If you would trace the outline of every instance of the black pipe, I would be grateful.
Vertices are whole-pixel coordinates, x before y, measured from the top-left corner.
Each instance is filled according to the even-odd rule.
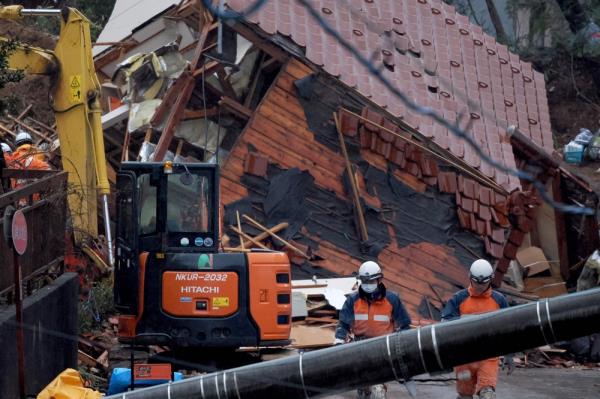
[[[424,327],[363,341],[311,352],[300,355],[214,373],[118,395],[109,396],[105,398],[184,399],[193,399],[305,398],[344,392],[358,387],[450,369],[454,366],[600,332],[600,288],[519,306],[482,315],[466,317],[462,319]]]

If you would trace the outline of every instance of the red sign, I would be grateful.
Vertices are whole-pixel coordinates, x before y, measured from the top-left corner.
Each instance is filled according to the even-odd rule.
[[[25,216],[21,210],[17,210],[14,214],[12,222],[12,238],[14,247],[16,251],[19,255],[23,255],[27,249],[28,239],[27,224]]]

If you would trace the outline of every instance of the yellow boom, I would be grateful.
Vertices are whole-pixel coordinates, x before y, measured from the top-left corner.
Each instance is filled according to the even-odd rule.
[[[63,167],[68,173],[69,190],[68,201],[74,229],[76,242],[80,243],[86,235],[97,238],[97,206],[98,194],[102,199],[106,236],[108,241],[110,263],[113,264],[112,243],[108,210],[109,183],[107,176],[103,136],[101,124],[100,87],[93,62],[89,20],[74,8],[65,8],[61,10],[25,9],[21,6],[0,6],[0,19],[20,19],[27,15],[60,17],[61,25],[59,39],[53,51],[18,44],[17,48],[11,55],[8,62],[9,68],[22,70],[26,73],[49,75],[52,80],[52,104],[55,114]]]

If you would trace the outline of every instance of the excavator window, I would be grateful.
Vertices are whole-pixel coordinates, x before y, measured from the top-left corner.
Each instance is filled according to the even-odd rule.
[[[205,175],[193,175],[188,173],[184,174],[173,174],[168,176],[167,193],[167,230],[170,232],[183,232],[204,233],[212,231],[212,221],[209,215],[211,196],[210,180]]]
[[[155,234],[157,229],[156,222],[156,214],[157,186],[152,184],[151,178],[151,174],[143,174],[138,177],[138,188],[140,205],[139,222],[139,231],[140,235]]]

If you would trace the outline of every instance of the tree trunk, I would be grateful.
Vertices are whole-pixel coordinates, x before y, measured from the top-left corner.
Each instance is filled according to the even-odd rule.
[[[562,12],[569,24],[569,26],[572,32],[575,33],[585,28],[588,21],[583,8],[578,0],[556,0]]]
[[[493,0],[486,0],[486,4],[493,24],[496,31],[496,36],[498,41],[501,42],[506,43],[507,36],[503,26],[495,4]]]

